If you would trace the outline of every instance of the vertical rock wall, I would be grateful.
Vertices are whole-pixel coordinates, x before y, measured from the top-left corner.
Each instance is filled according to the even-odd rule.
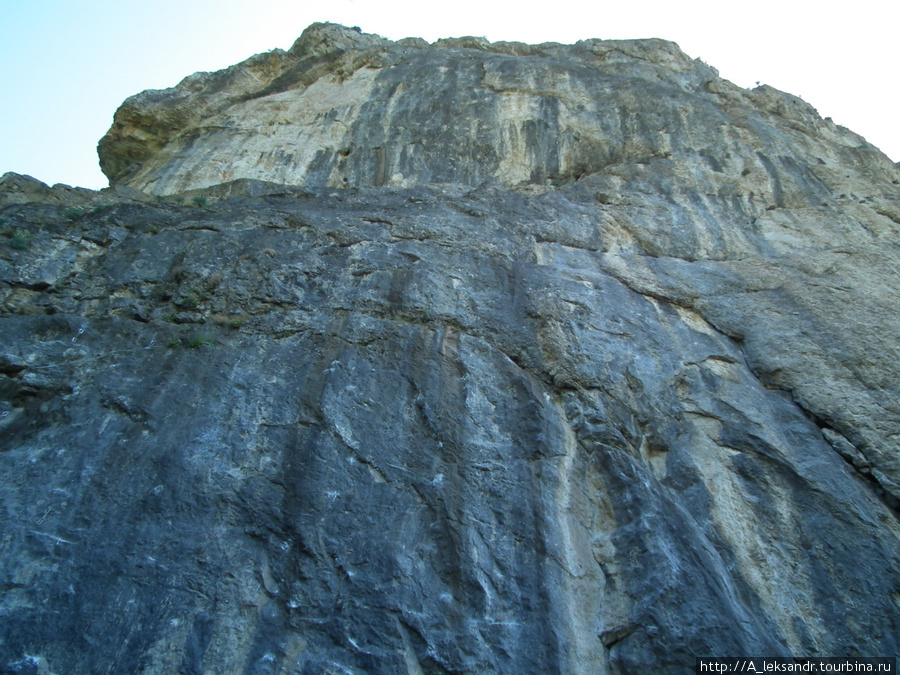
[[[337,27],[311,26],[294,47],[128,100],[101,145],[102,165],[118,187],[100,193],[52,188],[11,173],[0,179],[0,520],[0,668],[5,672],[577,673],[686,672],[700,655],[898,655],[900,638],[897,304],[900,171],[862,139],[819,118],[805,103],[769,88],[742,92],[663,41],[530,46],[469,40],[392,43]]]

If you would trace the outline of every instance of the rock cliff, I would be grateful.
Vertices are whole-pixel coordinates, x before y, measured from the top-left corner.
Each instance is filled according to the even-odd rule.
[[[394,42],[337,26],[317,23],[287,52],[275,50],[218,73],[193,75],[171,90],[144,92],[124,102],[98,152],[113,187],[95,194],[9,174],[0,179],[0,466],[0,669],[5,672],[264,673],[587,673],[686,672],[700,655],[900,655],[900,317],[900,169],[860,137],[823,119],[804,101],[768,87],[741,90],[664,40],[527,45],[470,39]]]

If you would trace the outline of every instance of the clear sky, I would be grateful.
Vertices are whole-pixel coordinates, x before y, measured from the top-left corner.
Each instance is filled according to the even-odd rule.
[[[858,0],[852,3],[800,2],[789,0],[654,0],[499,2],[488,0],[453,0],[443,3],[401,0],[151,0],[0,0],[0,174],[7,171],[29,174],[45,182],[99,188],[108,185],[98,166],[95,145],[111,124],[115,110],[125,98],[144,89],[171,87],[194,71],[222,69],[259,52],[289,47],[307,25],[316,21],[332,21],[394,39],[417,35],[429,41],[471,34],[497,40],[570,43],[590,37],[609,39],[660,37],[677,42],[685,52],[716,67],[724,77],[745,88],[761,82],[798,95],[838,123],[855,130],[897,162],[900,158],[900,53],[895,32],[900,22],[900,4],[894,0]]]

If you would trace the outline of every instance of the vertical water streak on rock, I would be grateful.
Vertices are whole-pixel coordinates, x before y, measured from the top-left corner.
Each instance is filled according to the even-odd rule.
[[[560,652],[559,671],[576,675],[605,674],[609,672],[607,652],[600,639],[599,629],[604,593],[603,573],[592,554],[592,528],[598,525],[598,502],[603,500],[602,495],[592,494],[586,470],[587,461],[559,401],[544,393],[546,409],[544,426],[548,445],[564,453],[544,462],[554,464],[556,485],[551,489],[553,510],[547,532],[559,532],[558,551],[548,551],[552,560],[558,561],[558,577],[552,581],[560,587],[553,608],[564,630]]]

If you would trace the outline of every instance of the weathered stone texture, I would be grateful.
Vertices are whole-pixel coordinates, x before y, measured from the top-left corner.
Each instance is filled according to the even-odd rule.
[[[766,86],[747,92],[719,78],[712,67],[687,57],[672,43],[661,40],[629,41],[586,40],[575,45],[497,43],[471,38],[438,41],[434,46],[409,40],[395,43],[339,27],[320,24],[310,28],[290,50],[259,55],[225,71],[192,75],[173,89],[144,92],[125,101],[99,148],[102,168],[113,181],[162,195],[245,178],[314,186],[351,187],[437,183],[514,185],[564,181],[616,165],[660,158],[702,160],[702,173],[711,175],[693,190],[711,188],[745,169],[755,170],[742,184],[741,193],[761,204],[785,205],[785,200],[818,203],[835,165],[873,163],[883,171],[894,168],[887,159],[859,149],[861,138],[820,118],[806,102]],[[780,172],[775,168],[785,155],[794,163]]]
[[[822,120],[806,103],[772,89],[740,90],[662,40],[529,46],[472,39],[390,42],[339,27],[317,24],[288,51],[259,56],[224,72],[192,76],[173,89],[127,100],[101,145],[102,165],[118,188],[96,193],[66,190],[7,173],[0,183],[0,462],[0,669],[16,672],[577,673],[688,672],[697,655],[898,655],[900,651],[900,418],[898,326],[900,170],[858,136]]]

